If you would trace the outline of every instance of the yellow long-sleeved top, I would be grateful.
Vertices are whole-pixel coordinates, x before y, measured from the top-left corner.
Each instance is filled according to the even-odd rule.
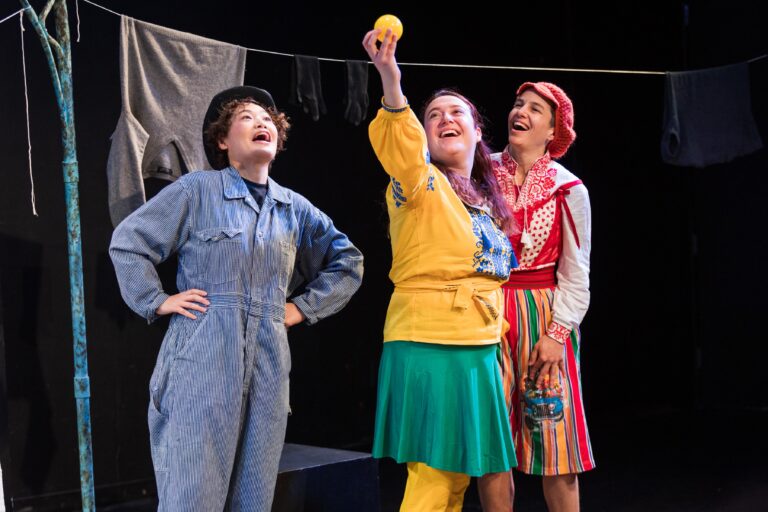
[[[499,343],[502,332],[503,297],[500,288],[517,262],[508,239],[484,209],[465,205],[452,188],[447,178],[434,166],[430,165],[425,132],[409,107],[404,112],[392,113],[381,109],[369,128],[370,140],[379,160],[390,177],[386,198],[389,216],[393,261],[390,277],[395,286],[388,310],[384,331],[384,342],[399,340],[455,345],[477,345]]]

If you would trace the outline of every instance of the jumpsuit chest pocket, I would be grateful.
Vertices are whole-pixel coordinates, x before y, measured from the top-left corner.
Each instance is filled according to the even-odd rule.
[[[194,237],[196,241],[197,261],[197,275],[200,280],[206,283],[217,284],[224,284],[235,280],[240,277],[242,263],[245,258],[245,241],[243,235],[243,229],[238,227],[223,227],[221,228],[211,228],[195,232]]]

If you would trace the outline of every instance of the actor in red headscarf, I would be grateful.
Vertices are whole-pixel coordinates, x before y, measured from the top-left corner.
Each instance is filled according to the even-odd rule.
[[[545,498],[550,511],[574,511],[579,509],[578,473],[592,469],[594,465],[582,400],[579,363],[580,345],[579,327],[589,303],[590,207],[587,189],[578,178],[554,160],[563,156],[575,139],[573,106],[565,91],[553,84],[544,82],[527,83],[519,87],[514,105],[508,116],[508,146],[503,152],[493,155],[494,170],[518,229],[511,241],[520,263],[504,286],[506,319],[511,324],[504,349],[505,366],[504,385],[510,399],[510,415],[520,471],[542,476]]]

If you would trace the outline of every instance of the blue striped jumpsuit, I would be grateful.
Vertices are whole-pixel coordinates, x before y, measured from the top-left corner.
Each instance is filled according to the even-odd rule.
[[[359,287],[362,277],[362,255],[327,217],[302,196],[279,185],[270,178],[264,204],[259,208],[237,171],[232,167],[219,171],[200,171],[183,176],[123,221],[114,232],[110,250],[123,297],[130,308],[151,322],[156,318],[156,309],[167,299],[154,266],[178,251],[177,289],[204,289],[210,302],[206,313],[195,312],[196,320],[173,314],[151,378],[148,420],[160,511],[270,511],[288,414],[290,355],[284,323],[286,299],[299,284],[307,284],[301,294],[291,299],[311,324],[340,310]]]

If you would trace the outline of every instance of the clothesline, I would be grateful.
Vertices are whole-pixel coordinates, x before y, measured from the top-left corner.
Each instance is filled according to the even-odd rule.
[[[659,71],[629,70],[595,69],[583,68],[561,68],[514,66],[504,66],[460,64],[423,63],[415,62],[399,62],[398,65],[403,66],[411,66],[445,68],[476,69],[501,70],[530,71],[559,72],[594,73],[617,74],[654,75],[663,75],[667,72]],[[248,51],[258,53],[289,57],[293,58],[296,54],[244,47]],[[94,2],[91,0],[82,0],[85,2],[115,15],[119,16],[123,15]],[[342,59],[323,57],[318,57],[319,61],[344,63],[347,59]]]
[[[18,14],[26,10],[27,8],[28,7],[23,7],[25,8],[22,8],[0,20],[0,24],[12,18]]]

